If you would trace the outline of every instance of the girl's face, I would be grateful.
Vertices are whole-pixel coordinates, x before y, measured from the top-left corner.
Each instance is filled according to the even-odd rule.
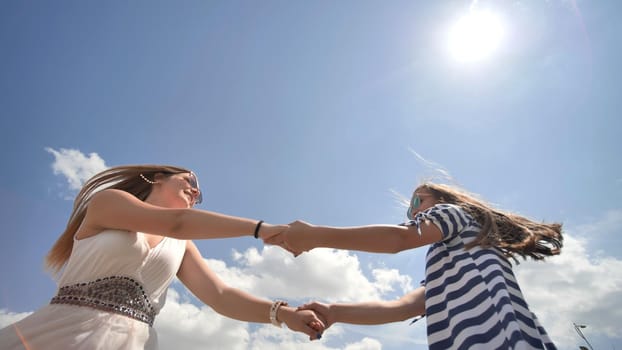
[[[192,173],[178,173],[180,174],[175,174],[165,177],[161,180],[161,189],[160,187],[161,194],[166,200],[168,205],[166,206],[173,208],[189,208],[200,202],[201,194],[195,175]]]
[[[432,193],[425,189],[417,189],[413,195],[407,214],[407,217],[411,220],[413,220],[417,213],[425,210],[430,208],[439,203]]]

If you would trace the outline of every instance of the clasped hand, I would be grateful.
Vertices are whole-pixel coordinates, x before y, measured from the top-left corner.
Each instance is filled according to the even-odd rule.
[[[316,312],[310,308],[299,307],[298,309],[287,308],[289,309],[279,311],[280,316],[279,316],[289,329],[307,334],[309,336],[309,340],[313,340],[320,339],[323,332],[326,328],[324,324],[324,319]]]
[[[309,237],[312,233],[313,225],[305,222],[297,220],[287,225],[274,226],[281,228],[277,233],[273,231],[271,235],[266,234],[261,236],[264,244],[277,245],[293,254],[295,257],[314,248],[310,243]]]

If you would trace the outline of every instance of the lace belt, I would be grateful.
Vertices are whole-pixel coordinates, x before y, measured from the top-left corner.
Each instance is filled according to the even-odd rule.
[[[57,295],[51,299],[51,304],[69,304],[89,307],[123,315],[146,323],[152,327],[156,313],[144,291],[142,285],[133,279],[128,277],[118,276],[111,276],[98,279],[94,281],[65,286],[60,288]]]

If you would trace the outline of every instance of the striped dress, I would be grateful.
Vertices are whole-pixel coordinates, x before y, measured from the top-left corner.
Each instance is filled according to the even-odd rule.
[[[457,205],[439,204],[415,215],[415,219],[404,224],[408,226],[435,224],[442,232],[444,239],[431,245],[426,257],[425,304],[427,323],[428,346],[431,350],[464,349],[557,349],[528,306],[524,299],[509,262],[498,249],[475,247],[467,250],[463,247],[478,235],[481,226],[468,214]]]

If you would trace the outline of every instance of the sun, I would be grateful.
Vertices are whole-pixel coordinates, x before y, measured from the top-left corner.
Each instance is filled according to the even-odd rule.
[[[493,13],[488,11],[473,11],[459,19],[450,29],[449,34],[448,46],[452,57],[458,61],[463,62],[472,62],[481,61],[491,56],[497,50],[500,45],[504,35],[503,23],[499,17]]]

